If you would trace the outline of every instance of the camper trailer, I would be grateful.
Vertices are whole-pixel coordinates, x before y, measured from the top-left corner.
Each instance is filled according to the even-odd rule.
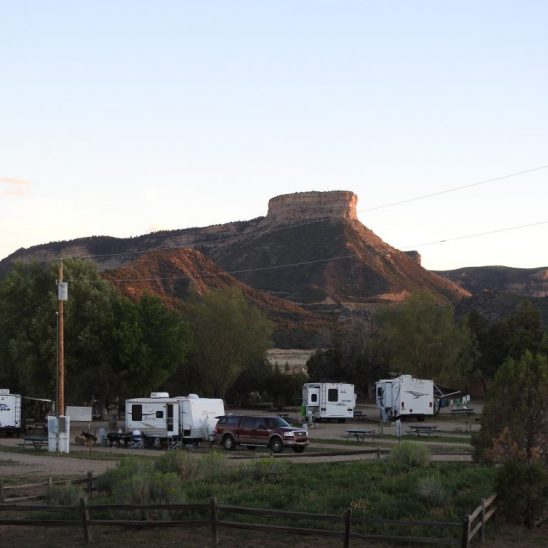
[[[356,398],[353,384],[341,383],[305,383],[303,386],[303,406],[308,422],[337,419],[340,422],[353,418]]]
[[[173,438],[180,438],[186,443],[194,443],[204,440],[210,440],[217,421],[217,417],[224,415],[224,404],[222,399],[201,398],[196,395],[170,397],[168,392],[154,392],[147,398],[135,398],[126,400],[125,406],[126,416],[126,427],[128,431],[139,430],[146,438],[162,440]]]
[[[376,382],[376,405],[380,411],[382,420],[384,421],[407,417],[412,417],[418,420],[424,420],[425,416],[432,416],[438,413],[439,407],[439,401],[434,394],[434,384],[432,380],[415,379],[410,375],[402,375],[397,378],[380,380]]]
[[[19,435],[22,429],[21,399],[21,395],[15,394],[10,394],[10,389],[0,389],[0,431],[7,435],[16,434],[14,435]]]

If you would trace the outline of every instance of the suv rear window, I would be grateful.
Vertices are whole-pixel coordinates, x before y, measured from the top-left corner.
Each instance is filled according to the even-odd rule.
[[[220,417],[218,423],[222,425],[237,425],[239,421],[239,417],[237,416],[222,416],[224,417]]]

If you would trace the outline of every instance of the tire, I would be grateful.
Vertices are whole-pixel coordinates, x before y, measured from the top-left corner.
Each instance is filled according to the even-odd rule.
[[[222,444],[225,450],[229,451],[234,450],[236,444],[235,441],[234,437],[231,435],[226,435],[222,440]]]
[[[294,446],[293,449],[294,452],[297,453],[303,453],[305,449],[305,446]]]
[[[274,453],[281,453],[283,450],[283,443],[280,437],[273,437],[269,444],[271,451]]]

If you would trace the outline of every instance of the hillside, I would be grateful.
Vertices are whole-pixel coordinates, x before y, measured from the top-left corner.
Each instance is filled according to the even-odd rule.
[[[486,266],[482,267],[471,267],[448,271],[439,271],[438,273],[463,287],[473,294],[479,294],[486,290],[537,298],[548,297],[548,268],[544,267],[538,268],[513,268],[501,266]]]
[[[254,288],[316,310],[366,307],[372,304],[402,301],[410,292],[420,288],[428,288],[442,301],[456,302],[470,294],[448,279],[428,271],[421,266],[418,254],[403,253],[384,242],[358,220],[356,214],[357,196],[349,191],[307,192],[278,196],[270,200],[267,215],[253,220],[206,227],[160,232],[127,239],[95,236],[66,242],[57,242],[20,250],[0,262],[0,274],[7,272],[12,261],[49,261],[61,256],[87,257],[94,261],[100,270],[112,270],[131,263],[135,269],[134,257],[145,252],[194,247],[242,282]],[[134,278],[148,278],[151,273],[134,271]],[[176,291],[176,286],[161,291]]]
[[[197,250],[189,249],[179,249],[152,252],[145,254],[134,261],[118,268],[103,272],[103,276],[117,286],[122,293],[136,300],[145,294],[157,295],[168,307],[176,308],[184,302],[201,295],[213,289],[221,289],[229,287],[238,287],[249,301],[263,311],[275,324],[274,341],[279,345],[301,345],[317,340],[319,330],[326,328],[331,323],[329,319],[306,310],[296,304],[254,289],[238,281]]]

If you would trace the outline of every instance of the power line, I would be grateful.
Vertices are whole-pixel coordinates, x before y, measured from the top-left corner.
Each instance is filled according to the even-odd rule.
[[[471,188],[482,185],[511,178],[530,173],[546,169],[548,168],[548,164],[537,167],[489,179],[484,180],[469,184],[451,188],[444,190],[419,196],[395,202],[385,204],[371,208],[358,211],[362,212],[368,212],[404,204],[441,195],[456,192],[462,190]]]
[[[357,210],[357,212],[368,212],[387,208],[425,199],[436,196],[455,192],[494,182],[503,180],[546,169],[548,169],[548,164],[533,168],[516,172],[493,178],[488,179],[465,185],[454,187],[437,192],[418,196],[395,202],[385,204],[365,209]],[[122,252],[110,254],[86,255],[73,255],[69,258],[75,258],[94,259],[125,256],[130,255],[138,255],[156,251],[163,251],[197,247],[198,246],[205,246],[220,243],[236,238],[241,237],[241,233],[215,239],[189,243],[185,245],[170,246],[143,250],[138,250]],[[263,230],[262,234],[303,227],[325,221],[332,220],[332,217],[324,217],[302,223],[285,225],[284,226]]]
[[[18,317],[22,314],[33,308],[37,307],[40,304],[47,299],[51,298],[52,294],[48,293],[37,301],[30,305],[18,311],[18,312],[11,316],[3,319],[2,324],[6,324],[11,321]]]
[[[286,264],[261,267],[231,271],[224,271],[216,273],[207,272],[197,273],[195,277],[205,278],[210,277],[230,275],[269,270],[279,269],[314,264],[358,257],[354,254],[350,255],[340,256]],[[136,282],[184,279],[191,278],[187,275],[177,276],[170,275],[161,277],[157,276],[146,278],[120,279],[108,280],[81,280],[71,281],[71,283],[125,283]]]
[[[533,223],[520,225],[498,229],[477,233],[449,238],[417,244],[405,246],[401,246],[406,249],[412,249],[416,247],[439,244],[448,242],[479,237],[492,234],[506,232],[519,229],[548,224],[548,220]]]

